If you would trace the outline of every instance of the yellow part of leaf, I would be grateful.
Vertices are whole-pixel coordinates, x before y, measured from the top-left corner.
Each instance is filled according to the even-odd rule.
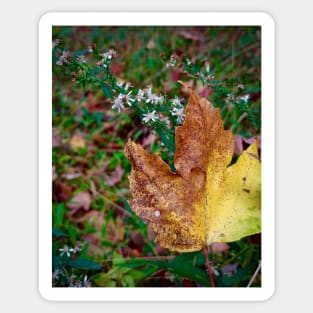
[[[176,169],[176,173],[171,172],[170,168],[159,156],[147,153],[141,146],[131,141],[125,146],[125,154],[132,164],[132,169],[129,179],[133,199],[130,204],[134,212],[150,225],[157,235],[156,240],[163,247],[175,251],[185,252],[201,250],[205,245],[214,242],[230,242],[261,231],[260,195],[261,189],[261,165],[259,160],[257,142],[253,144],[242,154],[234,165],[228,166],[231,161],[233,153],[233,136],[231,132],[224,129],[219,110],[214,108],[206,99],[200,98],[190,89],[190,95],[186,110],[186,119],[183,125],[176,128],[176,150],[174,164]]]
[[[207,180],[206,188],[207,210],[207,223],[206,240],[208,244],[215,242],[228,242],[235,241],[243,237],[261,232],[261,220],[260,216],[261,198],[261,165],[258,159],[258,152],[257,141],[254,142],[240,157],[235,164],[225,169],[220,178],[221,182],[218,189],[212,187],[210,180]]]

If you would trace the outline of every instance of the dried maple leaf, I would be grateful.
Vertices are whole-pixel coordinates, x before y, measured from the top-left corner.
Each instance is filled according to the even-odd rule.
[[[205,98],[200,98],[190,89],[190,95],[186,110],[186,119],[183,125],[176,128],[176,152],[174,162],[176,173],[171,172],[170,168],[159,156],[147,153],[141,146],[131,141],[125,146],[125,153],[132,165],[132,169],[129,179],[133,199],[130,203],[134,212],[150,225],[157,235],[155,240],[163,247],[175,251],[185,252],[201,250],[205,245],[214,242],[231,242],[252,234],[259,233],[261,228],[260,215],[261,165],[259,160],[257,142],[244,151],[235,164],[229,166],[232,159],[234,142],[232,132],[224,129],[219,109],[215,109]]]

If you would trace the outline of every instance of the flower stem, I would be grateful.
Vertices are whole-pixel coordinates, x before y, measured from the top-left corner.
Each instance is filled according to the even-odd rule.
[[[215,283],[214,281],[213,274],[209,259],[209,249],[208,245],[205,245],[204,249],[204,253],[206,260],[206,264],[210,280],[211,284],[211,287],[215,287]]]

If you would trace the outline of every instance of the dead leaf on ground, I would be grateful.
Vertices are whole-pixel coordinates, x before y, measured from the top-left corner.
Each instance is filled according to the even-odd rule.
[[[210,250],[215,254],[220,254],[224,252],[227,252],[229,248],[229,245],[227,243],[221,242],[213,242],[210,246]]]
[[[112,186],[116,185],[121,179],[124,173],[124,172],[123,168],[119,165],[118,164],[113,175],[106,180],[107,185]]]
[[[184,252],[201,250],[205,245],[215,242],[230,242],[261,231],[260,197],[261,189],[261,166],[258,155],[258,146],[256,142],[243,152],[236,163],[229,167],[233,154],[234,142],[232,132],[224,129],[219,109],[215,109],[206,99],[200,97],[186,86],[190,94],[186,110],[186,119],[183,125],[176,128],[176,152],[174,162],[176,173],[171,172],[169,166],[157,155],[147,153],[141,146],[131,141],[125,146],[125,153],[132,165],[132,169],[129,179],[133,199],[130,203],[133,210],[139,216],[157,233],[156,241],[163,247],[171,250]]]
[[[125,65],[124,63],[113,62],[112,64],[111,62],[110,68],[112,72],[112,73],[114,76],[118,76],[124,71]]]
[[[55,181],[56,180],[58,176],[55,170],[55,166],[53,166],[52,169],[52,181]]]
[[[205,40],[205,39],[204,35],[200,32],[195,30],[182,30],[177,33],[178,35],[187,39],[191,39],[193,41],[201,41]]]
[[[123,220],[122,221],[121,217],[117,216],[114,222],[111,218],[106,227],[107,235],[107,240],[113,243],[116,243],[123,240],[124,239],[125,231]]]
[[[98,211],[94,210],[91,210],[81,216],[77,217],[73,216],[73,214],[68,217],[70,221],[71,221],[77,224],[86,222],[87,221],[100,221],[102,218],[102,223],[104,217],[103,212]]]
[[[234,153],[238,155],[240,155],[245,149],[245,147],[247,147],[253,143],[257,140],[258,144],[258,148],[261,149],[261,136],[254,137],[248,138],[243,137],[239,135],[235,135],[234,138]]]
[[[91,201],[92,200],[91,197],[90,193],[87,191],[81,191],[74,196],[68,204],[67,202],[67,207],[71,210],[70,213],[72,215],[76,213],[81,208],[87,211],[90,209]]]
[[[96,232],[85,234],[83,237],[84,242],[88,242],[88,250],[87,254],[89,255],[96,256],[103,256],[105,253],[105,247],[103,247],[102,242],[102,230],[104,222],[105,214],[104,212],[96,211],[97,210],[92,210],[92,211],[85,213],[82,217],[73,219],[78,223],[83,223],[87,221],[91,224],[95,231]]]
[[[55,197],[58,201],[65,201],[69,200],[72,196],[73,187],[66,182],[61,182],[63,183],[56,183],[53,188],[53,193]]]
[[[73,150],[75,151],[79,149],[80,148],[85,148],[86,146],[85,138],[83,136],[76,134],[77,135],[73,135],[70,141],[70,145],[72,149]]]
[[[142,145],[144,147],[152,147],[157,139],[157,136],[153,133],[149,133],[149,135],[143,138]]]
[[[52,147],[60,147],[62,144],[62,139],[63,139],[60,133],[60,129],[58,128],[53,127],[52,132]]]

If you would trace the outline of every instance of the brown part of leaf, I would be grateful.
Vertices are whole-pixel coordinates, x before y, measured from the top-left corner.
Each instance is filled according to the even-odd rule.
[[[183,181],[182,177],[171,172],[168,165],[157,155],[147,153],[141,146],[129,140],[125,148],[125,154],[132,164],[132,170],[129,177],[130,183],[130,189],[133,195],[133,199],[130,204],[135,213],[148,223],[157,234],[156,240],[165,248],[177,247],[177,250],[188,251],[189,247],[201,247],[204,239],[195,229],[195,219],[193,218],[192,195],[188,195],[189,184]]]
[[[208,165],[213,163],[218,165],[220,172],[230,163],[233,152],[233,137],[231,131],[224,130],[223,122],[220,117],[220,110],[214,108],[212,104],[204,98],[200,98],[194,93],[190,87],[181,82],[187,90],[188,88],[190,94],[188,104],[186,110],[186,118],[184,124],[176,128],[176,151],[174,164],[177,172],[185,179],[189,179],[189,176],[193,170],[197,169],[206,174]]]

